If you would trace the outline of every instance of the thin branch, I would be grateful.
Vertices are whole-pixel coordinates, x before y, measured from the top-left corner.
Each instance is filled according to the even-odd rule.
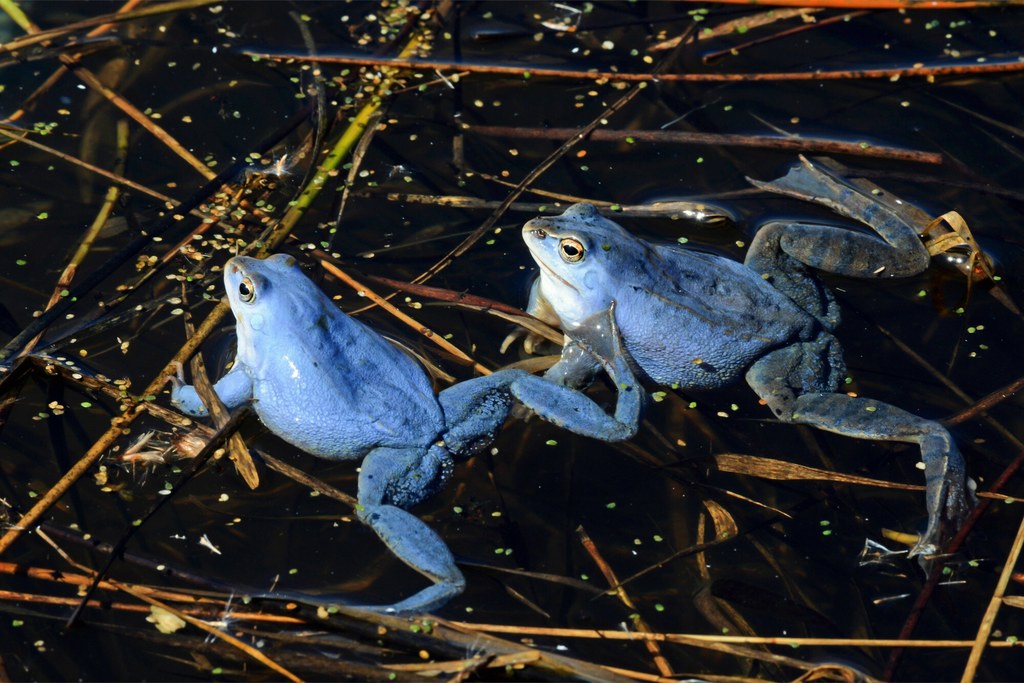
[[[883,9],[921,9],[926,10],[980,8],[987,7],[1000,7],[1015,4],[1013,0],[827,0],[718,0],[719,4],[739,4],[747,6],[769,6],[792,7],[854,9],[876,10]],[[700,2],[704,5],[703,0],[682,0],[686,2]]]
[[[1023,517],[1004,565],[997,584],[978,629],[973,647],[961,678],[962,683],[967,683],[974,680],[981,657],[988,643],[995,619],[1002,604],[1007,587],[1024,545],[1024,519]]]
[[[105,25],[130,21],[141,18],[177,12],[214,4],[221,0],[181,0],[144,7],[130,12],[119,11],[115,13],[96,16],[85,20],[41,31],[14,39],[0,45],[0,54],[9,53],[14,53],[23,48],[42,43],[79,31]]]
[[[670,633],[643,633],[612,630],[540,627],[455,621],[449,623],[455,627],[483,632],[513,634],[520,636],[540,636],[558,638],[571,638],[617,640],[653,640],[664,642],[689,644],[698,643],[715,643],[757,645],[774,645],[786,647],[798,647],[809,646],[866,648],[875,647],[907,647],[929,649],[968,648],[974,644],[973,640],[914,640],[858,638],[839,638],[750,636],[710,634]],[[1014,642],[992,643],[995,647],[1019,647]]]
[[[854,155],[940,165],[944,159],[941,154],[876,145],[866,142],[845,142],[821,138],[761,136],[651,130],[620,130],[596,129],[585,137],[592,141],[669,143],[693,145],[755,147],[790,151]],[[533,128],[498,126],[473,125],[465,126],[467,130],[490,136],[515,138],[564,140],[577,133],[576,129],[560,128]]]
[[[305,62],[413,70],[455,70],[479,74],[505,75],[532,78],[536,77],[655,83],[660,82],[743,82],[766,81],[808,81],[878,79],[895,80],[905,77],[925,77],[991,74],[1024,71],[1024,62],[1018,61],[963,62],[929,66],[921,65],[910,65],[886,68],[847,70],[819,70],[795,72],[757,73],[640,73],[534,67],[530,66],[480,65],[432,60],[419,60],[320,55],[315,57],[255,52],[242,52],[251,58],[290,63],[301,63]]]

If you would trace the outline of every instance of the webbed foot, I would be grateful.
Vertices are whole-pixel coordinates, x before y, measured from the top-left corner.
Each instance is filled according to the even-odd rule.
[[[804,264],[823,271],[860,278],[905,277],[922,272],[930,263],[930,254],[919,236],[931,220],[927,215],[886,192],[870,181],[846,177],[848,171],[837,162],[824,158],[810,159],[800,156],[801,164],[791,169],[786,176],[769,182],[747,180],[761,189],[794,197],[826,206],[836,213],[856,220],[871,228],[877,237],[839,227],[806,223],[768,223],[758,232],[775,230],[782,234],[778,244],[784,252]],[[745,263],[762,272],[771,267],[774,257],[765,253],[759,254],[761,243],[756,237]]]

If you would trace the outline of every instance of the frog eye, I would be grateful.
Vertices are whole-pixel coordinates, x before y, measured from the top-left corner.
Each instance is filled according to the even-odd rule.
[[[585,250],[583,244],[578,240],[571,238],[563,238],[559,244],[559,252],[562,259],[568,263],[574,263],[580,261],[584,256]]]
[[[256,293],[251,278],[246,277],[238,284],[238,291],[240,299],[245,303],[251,303],[255,298]]]

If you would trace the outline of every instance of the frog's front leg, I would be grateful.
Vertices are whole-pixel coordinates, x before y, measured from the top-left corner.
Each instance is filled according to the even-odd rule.
[[[915,443],[919,445],[925,469],[928,522],[926,530],[910,552],[910,556],[935,554],[940,546],[943,519],[959,527],[973,506],[972,495],[967,486],[964,461],[948,431],[936,421],[924,419],[883,402],[834,393],[835,378],[822,379],[818,387],[814,386],[818,368],[809,371],[828,350],[818,341],[783,348],[770,353],[752,366],[746,375],[747,382],[782,421],[805,424],[854,438]]]
[[[465,580],[446,544],[437,533],[416,516],[404,510],[436,492],[449,477],[452,467],[451,458],[444,448],[435,444],[427,449],[377,447],[365,457],[360,468],[357,513],[360,519],[372,528],[398,559],[433,581],[432,585],[393,605],[368,608],[381,611],[401,613],[430,611],[438,608],[463,591]]]
[[[213,387],[216,393],[229,410],[251,401],[253,389],[252,380],[237,362],[234,367],[219,380]],[[187,414],[196,417],[208,417],[208,412],[193,385],[185,384],[181,367],[178,367],[178,376],[172,379],[171,403],[178,409]]]
[[[782,178],[770,182],[750,181],[759,188],[822,204],[839,214],[852,218],[870,227],[880,238],[838,227],[814,224],[771,222],[760,228],[747,255],[746,265],[763,274],[772,275],[779,260],[775,252],[779,249],[804,264],[823,271],[859,278],[906,277],[927,269],[931,256],[917,233],[927,225],[927,216],[885,192],[876,185],[862,179],[853,180],[843,177],[844,168],[835,162],[824,159],[809,160],[801,156],[801,163]],[[925,224],[915,227],[923,219]]]
[[[575,340],[567,339],[563,347],[560,360],[547,370],[543,376],[546,380],[575,389],[584,389],[590,385],[602,368],[602,363],[586,348]]]

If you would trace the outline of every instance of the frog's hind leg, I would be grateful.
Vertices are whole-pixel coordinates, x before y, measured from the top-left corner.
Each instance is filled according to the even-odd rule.
[[[837,213],[863,223],[876,233],[877,237],[827,225],[792,223],[770,223],[762,228],[782,232],[777,244],[783,251],[802,263],[820,270],[858,278],[905,277],[922,272],[929,265],[930,256],[915,227],[925,228],[929,221],[926,214],[890,195],[869,180],[843,178],[846,169],[832,160],[801,158],[801,163],[782,178],[767,182],[748,180],[758,188],[822,204]]]
[[[513,395],[543,419],[578,434],[607,441],[619,441],[631,438],[637,433],[644,400],[642,386],[633,371],[616,323],[613,303],[610,308],[588,318],[576,333],[578,337],[568,344],[568,351],[544,378],[523,374],[510,385]],[[600,406],[574,387],[588,384],[595,371],[602,367],[616,387],[617,397],[614,415],[608,415]]]
[[[522,375],[522,371],[507,370],[457,383],[439,393],[438,399],[443,411],[447,430],[442,437],[449,451],[457,456],[463,457],[471,455],[490,443],[509,415],[514,402],[510,387],[511,382]]]
[[[919,445],[925,468],[928,527],[911,551],[911,556],[935,554],[939,546],[943,520],[947,520],[959,527],[973,505],[972,496],[967,487],[964,461],[948,431],[935,421],[924,419],[886,403],[833,392],[836,385],[833,378],[820,383],[819,390],[813,390],[813,384],[809,384],[804,363],[806,350],[821,354],[820,341],[783,348],[769,354],[753,365],[746,375],[748,383],[782,421],[805,424],[821,429],[856,438],[915,443]]]
[[[464,591],[465,580],[446,544],[437,533],[417,517],[402,508],[414,505],[434,493],[450,475],[452,465],[450,457],[443,447],[433,445],[425,453],[422,449],[378,448],[366,455],[360,470],[357,513],[360,519],[372,528],[398,559],[433,581],[433,585],[395,604],[372,609],[399,613],[432,611]]]
[[[789,238],[796,224],[770,221],[759,228],[745,257],[744,265],[759,275],[775,289],[784,294],[817,319],[829,330],[836,329],[840,320],[840,310],[830,290],[817,278],[806,263],[788,252],[783,245],[783,238]],[[855,234],[844,230],[844,234]]]

